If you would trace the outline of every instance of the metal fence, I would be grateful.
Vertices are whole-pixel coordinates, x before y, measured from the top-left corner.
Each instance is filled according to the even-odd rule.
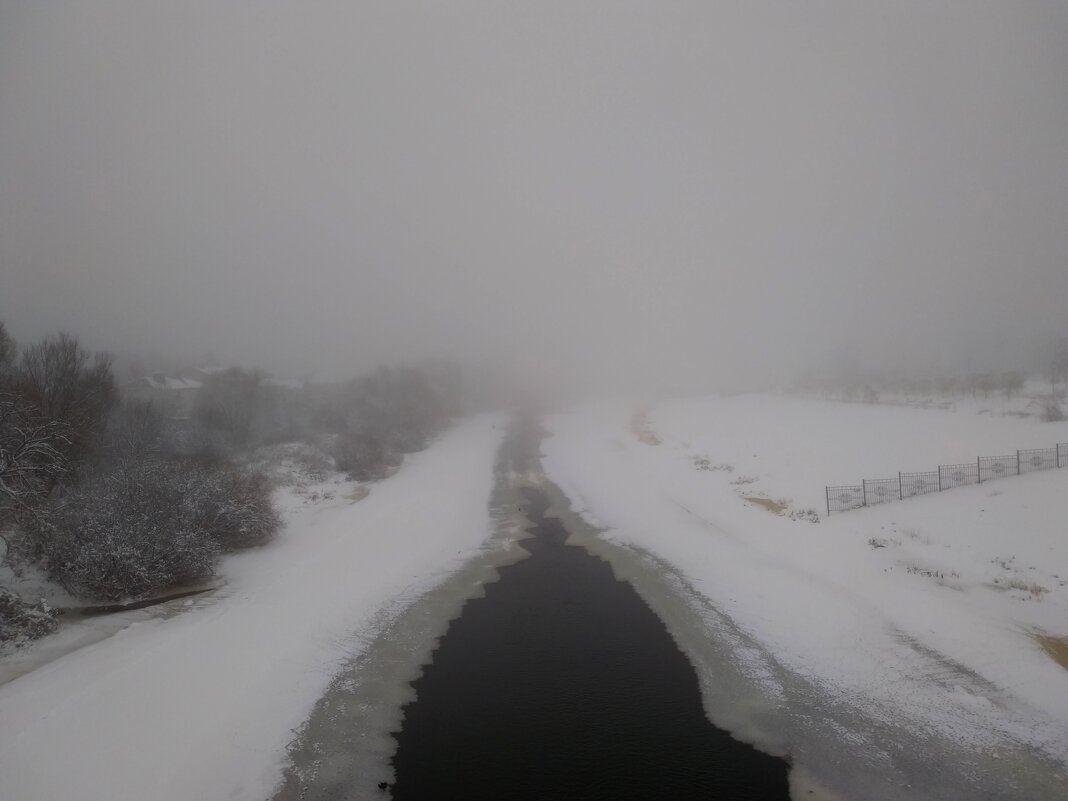
[[[978,457],[979,475],[979,483],[1006,476],[1019,474],[1019,462],[1018,455],[1008,455],[1004,456]]]
[[[977,457],[975,462],[961,464],[941,465],[934,471],[899,473],[896,478],[864,480],[859,484],[829,486],[825,488],[827,513],[840,512],[972,484],[980,484],[997,478],[1068,466],[1068,443],[1061,443],[1049,448],[1020,450],[1011,455]]]
[[[899,474],[902,491],[898,499],[911,497],[939,491],[939,471],[925,471],[924,472],[904,473]]]
[[[979,483],[980,471],[978,462],[950,465],[939,465],[939,484],[941,490]]]
[[[865,491],[863,485],[844,485],[835,487],[830,486],[826,487],[827,506],[828,514],[833,511],[844,511],[862,507],[866,505],[864,497]]]
[[[1058,447],[1043,449],[1023,450],[1019,451],[1020,466],[1020,472],[1024,473],[1054,468],[1058,466]]]

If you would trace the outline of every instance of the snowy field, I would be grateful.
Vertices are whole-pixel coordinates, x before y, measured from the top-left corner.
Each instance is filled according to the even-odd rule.
[[[587,521],[603,530],[606,539],[653,554],[678,569],[692,587],[791,670],[821,687],[826,696],[912,731],[932,732],[996,759],[1004,749],[1031,749],[1068,764],[1068,665],[1057,664],[1035,636],[1068,637],[1068,469],[1040,472],[825,517],[824,486],[976,459],[977,454],[998,454],[1068,442],[1068,426],[965,408],[954,410],[838,403],[781,396],[736,396],[661,403],[639,415],[631,404],[591,407],[550,418],[543,448],[545,469]]]
[[[328,495],[291,488],[281,492],[287,523],[277,541],[264,548],[230,558],[222,571],[227,586],[218,598],[171,618],[142,621],[0,686],[0,799],[10,801],[189,801],[194,798],[263,801],[280,781],[287,744],[342,662],[360,652],[394,613],[476,554],[491,530],[488,508],[495,455],[504,431],[499,418],[484,417],[466,422],[443,436],[426,451],[407,458],[401,470],[358,501],[352,484],[323,486]]]

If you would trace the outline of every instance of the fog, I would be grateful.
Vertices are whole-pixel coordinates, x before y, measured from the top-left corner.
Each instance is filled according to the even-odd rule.
[[[63,328],[90,344],[152,363],[213,358],[291,375],[342,376],[386,362],[435,356],[587,378],[602,385],[680,390],[766,386],[841,360],[927,372],[1019,368],[1045,339],[1064,330],[1068,296],[1068,6],[1062,2],[461,2],[0,2],[0,320],[23,342]]]

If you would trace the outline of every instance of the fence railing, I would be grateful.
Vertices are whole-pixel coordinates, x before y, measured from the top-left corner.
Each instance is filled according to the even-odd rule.
[[[829,486],[825,488],[827,514],[844,511],[973,484],[979,484],[999,478],[1068,466],[1068,443],[1060,443],[1051,448],[1019,450],[1014,454],[997,456],[981,456],[971,463],[940,465],[935,471],[900,472],[896,478],[866,479],[859,484]]]

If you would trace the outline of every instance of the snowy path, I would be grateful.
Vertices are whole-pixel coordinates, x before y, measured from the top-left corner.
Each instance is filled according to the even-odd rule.
[[[504,431],[498,418],[484,417],[460,424],[424,452],[408,458],[398,474],[376,485],[364,501],[288,509],[286,530],[272,546],[234,558],[227,564],[228,594],[217,602],[170,619],[137,623],[114,637],[77,651],[0,687],[0,800],[11,801],[181,801],[217,799],[263,801],[280,781],[286,745],[343,660],[364,648],[389,610],[434,585],[474,555],[491,530],[488,511],[495,455]]]

